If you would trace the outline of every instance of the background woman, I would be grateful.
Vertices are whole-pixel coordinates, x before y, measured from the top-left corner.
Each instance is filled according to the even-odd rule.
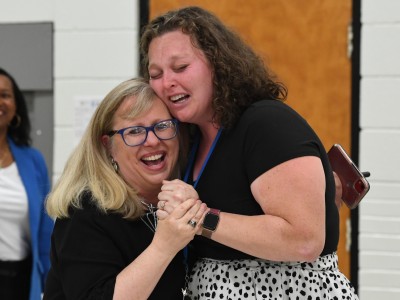
[[[50,237],[54,222],[46,215],[44,208],[44,201],[50,187],[46,164],[42,154],[37,150],[31,147],[30,128],[30,123],[25,99],[14,78],[4,69],[0,68],[0,229],[0,299],[17,300],[30,299],[35,300],[40,299],[45,280],[50,264],[49,256],[50,244]]]

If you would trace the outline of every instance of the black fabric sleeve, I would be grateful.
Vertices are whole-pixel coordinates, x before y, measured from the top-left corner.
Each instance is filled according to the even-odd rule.
[[[120,251],[106,228],[116,228],[118,224],[113,224],[117,219],[111,218],[97,212],[93,209],[86,209],[82,210],[77,210],[70,219],[61,220],[57,220],[55,230],[55,244],[56,250],[54,260],[59,261],[58,268],[59,280],[61,281],[66,299],[112,299],[117,274],[125,267],[124,259],[119,255]]]
[[[140,219],[134,220],[129,220],[116,213],[110,212],[106,214],[99,211],[93,203],[89,201],[90,195],[83,202],[83,209],[74,209],[69,219],[57,219],[52,237],[51,258],[51,267],[46,284],[43,300],[61,300],[98,299],[107,300],[113,297],[117,275],[140,255],[150,244],[155,235]],[[154,300],[159,299],[172,300],[181,298],[181,289],[184,285],[185,271],[183,260],[183,253],[179,252],[173,259],[162,275],[148,299]]]
[[[247,131],[244,145],[244,155],[246,158],[246,169],[248,173],[249,181],[252,182],[263,173],[276,166],[284,162],[297,157],[308,156],[316,156],[320,157],[320,147],[318,143],[318,138],[312,129],[305,120],[287,105],[278,101],[272,100],[270,101],[261,101],[250,107],[245,113],[241,121],[248,126],[243,126]]]

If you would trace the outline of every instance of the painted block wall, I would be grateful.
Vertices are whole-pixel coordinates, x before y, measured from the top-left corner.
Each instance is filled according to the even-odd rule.
[[[394,0],[361,0],[361,77],[360,96],[361,100],[360,121],[360,166],[362,170],[368,170],[373,174],[370,178],[371,190],[360,206],[359,214],[359,295],[361,300],[369,300],[382,299],[389,300],[400,299],[400,149],[400,1]]]
[[[55,109],[55,157],[54,172],[56,176],[61,173],[65,162],[76,142],[74,126],[75,103],[76,98],[85,97],[103,98],[107,92],[120,82],[134,76],[138,75],[138,59],[139,11],[139,2],[134,0],[102,1],[94,0],[74,1],[56,1],[55,12],[55,95],[56,102]]]
[[[76,98],[102,98],[115,86],[122,81],[138,75],[139,54],[138,50],[139,22],[139,0],[119,0],[115,1],[97,0],[87,0],[83,1],[73,0],[66,1],[58,0],[37,0],[33,1],[17,0],[10,1],[0,0],[0,23],[52,22],[54,26],[54,50],[52,59],[54,63],[54,122],[55,126],[53,174],[53,183],[58,177],[62,171],[66,161],[76,143],[75,130],[75,104]]]

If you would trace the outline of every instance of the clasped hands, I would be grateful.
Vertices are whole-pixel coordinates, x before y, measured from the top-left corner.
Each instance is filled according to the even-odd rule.
[[[199,199],[199,196],[196,190],[190,185],[178,179],[175,179],[171,181],[163,180],[163,184],[161,188],[161,192],[157,195],[159,200],[158,205],[157,216],[159,220],[164,220],[172,214],[176,209],[180,209],[183,204],[186,200],[193,199]],[[195,215],[189,220],[188,224],[192,226],[197,228],[196,234],[201,234],[202,228],[200,225],[209,209],[206,204],[201,202],[201,200],[198,200],[193,203],[197,203],[198,210],[193,204],[192,211],[195,210]]]

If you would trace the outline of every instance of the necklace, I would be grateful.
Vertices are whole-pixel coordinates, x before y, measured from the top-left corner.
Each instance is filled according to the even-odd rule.
[[[148,212],[142,216],[140,218],[147,227],[148,227],[154,234],[157,226],[157,221],[158,219],[156,214],[157,208],[153,204],[149,204],[142,200],[141,201],[142,205],[144,205],[147,209]]]
[[[141,200],[142,205],[146,207],[148,211],[145,215],[141,216],[140,218],[149,229],[154,233],[155,233],[157,225],[157,221],[158,219],[156,214],[157,208],[157,207],[150,203],[150,204],[146,203],[145,201]],[[185,286],[181,290],[183,296],[183,300],[191,298],[187,298],[188,296],[187,290],[189,277],[187,259],[187,246],[186,246],[183,251],[184,251],[184,255],[185,259],[184,258],[185,270]]]

